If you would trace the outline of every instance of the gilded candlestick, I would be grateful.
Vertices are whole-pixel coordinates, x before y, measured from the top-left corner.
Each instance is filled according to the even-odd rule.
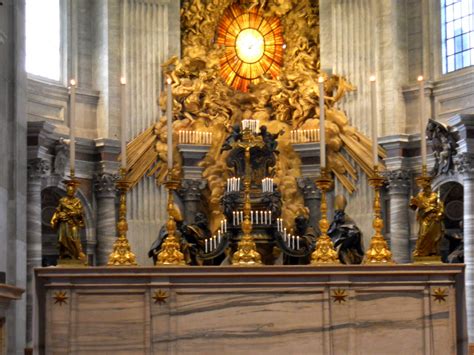
[[[327,218],[327,200],[326,195],[333,185],[333,181],[325,168],[322,168],[320,177],[316,181],[316,185],[321,192],[321,203],[320,208],[321,214],[321,218],[319,222],[320,233],[321,233],[317,241],[315,249],[311,256],[311,265],[330,264],[338,264],[340,263],[337,252],[334,248],[334,245],[331,239],[327,234],[329,227],[329,222]]]
[[[232,257],[232,265],[247,266],[261,265],[262,263],[261,256],[256,247],[256,244],[251,234],[252,228],[252,224],[250,218],[251,211],[250,192],[251,181],[250,162],[250,149],[252,146],[252,140],[250,134],[250,130],[244,130],[244,142],[238,143],[242,144],[245,149],[245,167],[244,190],[244,205],[243,209],[244,217],[242,224],[242,229],[243,235],[237,246],[237,250]]]
[[[374,189],[375,193],[373,207],[374,213],[373,226],[375,233],[371,239],[370,245],[365,255],[364,264],[372,264],[393,263],[392,254],[385,239],[382,234],[384,223],[382,218],[381,195],[381,189],[385,182],[385,178],[381,175],[380,175],[377,167],[375,167],[373,176],[369,179],[369,183]]]
[[[185,265],[185,260],[184,255],[181,250],[181,245],[180,240],[177,235],[177,227],[174,215],[174,208],[173,193],[179,186],[179,180],[173,175],[175,175],[172,170],[168,175],[168,181],[165,183],[168,190],[168,201],[167,206],[168,216],[168,220],[166,224],[167,231],[167,235],[162,244],[160,250],[157,255],[156,266],[174,266]]]
[[[119,216],[117,226],[118,237],[114,244],[112,253],[109,255],[108,266],[136,266],[137,264],[135,254],[131,251],[131,247],[127,238],[128,225],[126,217],[127,213],[126,196],[131,184],[126,178],[126,170],[122,168],[121,171],[121,178],[117,181],[116,185],[119,192],[120,199],[119,206]]]

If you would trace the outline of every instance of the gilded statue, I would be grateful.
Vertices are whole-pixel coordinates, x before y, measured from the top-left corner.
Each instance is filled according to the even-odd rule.
[[[86,256],[83,252],[80,236],[80,229],[84,228],[83,207],[79,198],[75,197],[77,182],[75,181],[68,181],[66,190],[67,195],[59,200],[59,204],[50,222],[53,229],[59,228],[58,229],[59,260],[77,260],[82,262],[86,262]]]
[[[444,225],[443,221],[444,217],[444,205],[436,192],[432,191],[430,183],[425,183],[419,193],[410,199],[409,207],[417,212],[416,217],[419,227],[417,240],[415,249],[413,253],[414,257],[440,256],[439,245],[444,233]]]

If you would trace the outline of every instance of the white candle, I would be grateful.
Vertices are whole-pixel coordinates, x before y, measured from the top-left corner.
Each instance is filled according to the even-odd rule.
[[[233,224],[235,227],[236,223],[236,215],[235,211],[232,212],[233,218]]]
[[[220,232],[223,232],[224,230],[224,222],[222,219],[220,222]]]
[[[270,225],[272,221],[272,213],[273,212],[269,211],[269,221]]]
[[[420,117],[419,121],[420,125],[421,149],[422,161],[422,168],[426,168],[427,164],[427,148],[426,144],[425,119],[425,106],[424,83],[424,78],[420,75],[417,79],[419,83],[419,103]]]
[[[243,217],[243,211],[240,211],[240,215],[241,219],[240,220],[242,224],[244,217],[243,219],[244,215]]]
[[[120,80],[121,86],[121,167],[126,170],[127,164],[127,159],[126,144],[127,136],[126,138],[127,132],[127,124],[126,119],[127,115],[126,92],[126,78],[122,76]]]
[[[253,224],[253,212],[252,210],[250,214],[251,220],[251,224]]]
[[[224,230],[226,234],[227,231],[227,219],[224,219]]]
[[[173,156],[172,152],[173,148],[172,137],[172,89],[171,85],[172,81],[170,77],[167,80],[167,136],[167,145],[168,153],[167,151],[168,167],[170,173],[173,166]]]
[[[319,95],[320,117],[320,130],[321,134],[320,145],[320,165],[321,169],[326,169],[326,150],[325,127],[325,120],[324,91],[324,77],[320,76],[318,80],[319,86]]]
[[[300,249],[300,237],[298,236],[296,237],[297,249]]]
[[[372,150],[373,162],[374,168],[378,166],[378,132],[377,134],[378,128],[378,114],[376,98],[376,79],[374,75],[371,75],[369,81],[370,79],[371,93],[372,119]]]
[[[208,253],[208,239],[205,239],[205,253]]]
[[[75,175],[75,122],[76,100],[76,83],[75,79],[71,79],[70,82],[70,139],[70,169],[71,175]]]

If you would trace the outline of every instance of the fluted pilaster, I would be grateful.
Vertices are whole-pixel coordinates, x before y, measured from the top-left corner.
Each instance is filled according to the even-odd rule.
[[[320,207],[321,195],[319,190],[315,184],[315,178],[304,177],[298,179],[298,185],[303,195],[305,202],[305,206],[309,207],[309,225],[316,230],[319,228],[318,225],[320,217]]]
[[[28,178],[27,183],[27,291],[26,295],[27,299],[27,343],[31,343],[33,338],[32,334],[33,294],[33,268],[42,266],[42,224],[41,202],[42,178],[48,174],[51,169],[49,161],[39,158],[28,160],[27,167]]]
[[[392,250],[394,260],[398,263],[409,263],[411,259],[410,230],[408,209],[411,178],[409,171],[402,169],[390,171],[386,173],[388,184],[388,192],[390,204],[390,232],[391,252]]]
[[[163,84],[161,65],[173,55],[179,55],[179,40],[172,40],[179,37],[180,30],[179,17],[180,5],[179,1],[155,0],[122,0],[122,6],[123,16],[121,16],[125,36],[127,65],[127,97],[129,117],[127,133],[129,141],[157,121],[161,113],[157,100],[161,92]],[[153,177],[144,177],[128,194],[128,216],[129,230],[128,237],[134,251],[137,255],[137,261],[139,265],[151,264],[151,260],[147,256],[147,252],[155,239],[166,216],[166,194],[163,188],[157,187]]]
[[[107,265],[109,254],[112,252],[113,244],[116,238],[116,224],[115,201],[116,192],[115,183],[117,179],[117,175],[103,173],[95,176],[94,183],[94,188],[96,196],[97,204],[97,265]]]
[[[194,217],[197,212],[199,208],[199,204],[202,199],[202,192],[206,185],[206,181],[204,180],[184,179],[181,184],[181,189],[180,187],[179,193],[182,198],[184,205],[184,216],[185,222],[190,223],[194,222]]]

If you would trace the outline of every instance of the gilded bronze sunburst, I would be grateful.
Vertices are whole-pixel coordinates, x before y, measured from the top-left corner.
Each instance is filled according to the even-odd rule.
[[[251,83],[257,83],[262,75],[268,74],[273,78],[277,78],[283,63],[283,57],[284,43],[282,26],[279,17],[264,17],[262,12],[257,7],[247,10],[236,4],[232,4],[224,13],[218,26],[217,35],[217,44],[225,47],[225,53],[221,61],[220,75],[226,83],[235,89],[246,92]]]

